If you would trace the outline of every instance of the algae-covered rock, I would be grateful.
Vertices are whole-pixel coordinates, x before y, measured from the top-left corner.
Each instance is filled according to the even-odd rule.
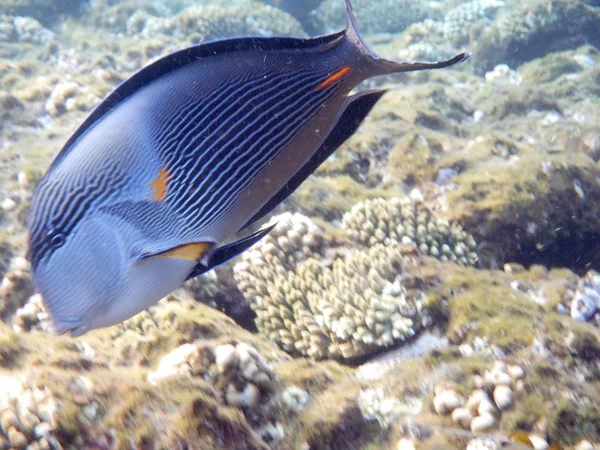
[[[30,16],[45,24],[51,24],[55,22],[64,15],[75,15],[79,12],[81,7],[86,4],[88,0],[5,0],[0,5],[0,14],[9,14],[15,16]]]
[[[558,51],[575,48],[581,45],[588,43],[597,47],[600,43],[597,30],[600,26],[600,10],[580,0],[561,0],[549,4],[542,0],[529,0],[503,9],[497,15],[492,25],[486,28],[477,39],[477,44],[474,50],[474,63],[477,70],[484,72],[490,70],[497,64],[504,63],[512,67],[518,66],[524,62]]]
[[[598,265],[595,236],[599,227],[599,211],[595,209],[600,193],[595,165],[588,157],[576,155],[553,155],[531,154],[522,157],[512,163],[499,163],[487,166],[485,170],[479,169],[466,171],[455,178],[458,189],[448,194],[449,216],[464,226],[466,230],[486,243],[480,253],[489,265],[513,260],[529,264],[542,261],[548,265],[562,265],[579,268],[589,264]]]

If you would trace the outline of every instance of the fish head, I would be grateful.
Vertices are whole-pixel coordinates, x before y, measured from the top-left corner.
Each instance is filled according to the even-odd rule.
[[[143,247],[147,245],[141,232],[129,222],[104,214],[89,214],[66,236],[49,235],[48,239],[56,246],[34,265],[34,281],[50,314],[56,332],[79,336],[93,329],[110,326],[122,322],[152,305],[181,285],[197,263],[189,254],[191,245],[169,251],[163,251],[156,255],[144,251]],[[210,248],[208,244],[197,251]]]
[[[87,217],[80,221],[70,233],[64,234],[51,229],[44,238],[49,248],[40,260],[34,263],[34,280],[37,290],[41,293],[45,305],[51,316],[56,333],[70,332],[75,335],[80,335],[98,326],[106,313],[118,299],[126,271],[127,259],[124,251],[123,240],[118,227],[110,227],[106,220],[98,217]]]

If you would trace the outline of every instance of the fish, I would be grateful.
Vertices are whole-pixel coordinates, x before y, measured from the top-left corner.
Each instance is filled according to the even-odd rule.
[[[311,18],[317,8],[324,0],[305,0],[301,1],[295,0],[271,0],[266,3],[276,7],[292,15],[307,29],[307,27],[311,27]]]
[[[347,24],[342,31],[311,38],[277,37],[243,37],[212,41],[182,49],[156,60],[121,83],[89,115],[64,144],[41,179],[32,198],[28,223],[28,258],[31,262],[35,287],[40,292],[56,332],[80,336],[94,329],[116,325],[153,305],[189,279],[201,275],[238,256],[268,234],[274,225],[247,233],[284,200],[355,131],[386,91],[380,90],[351,93],[363,81],[376,76],[448,67],[468,59],[468,52],[440,62],[396,62],[378,57],[364,44],[357,31],[350,1],[345,0]]]

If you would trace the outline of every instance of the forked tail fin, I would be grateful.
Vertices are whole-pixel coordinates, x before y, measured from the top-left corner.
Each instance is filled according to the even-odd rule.
[[[396,73],[445,68],[465,61],[470,57],[470,53],[463,52],[448,60],[437,62],[428,63],[424,62],[397,62],[379,58],[377,58],[377,64],[382,68],[386,69],[385,73]]]
[[[344,0],[346,13],[346,38],[350,41],[366,56],[371,59],[375,66],[379,75],[434,69],[438,69],[448,67],[462,62],[466,60],[470,57],[470,53],[463,52],[448,60],[428,63],[424,62],[405,62],[403,61],[397,62],[381,58],[372,51],[364,42],[361,38],[357,30],[352,6],[350,0]]]

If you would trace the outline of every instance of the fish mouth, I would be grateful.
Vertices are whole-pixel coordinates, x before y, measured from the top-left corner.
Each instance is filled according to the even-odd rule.
[[[63,319],[59,321],[53,321],[53,331],[58,334],[63,335],[67,335],[73,337],[79,337],[91,330],[87,325],[83,325],[83,321],[81,317],[70,317],[72,318]]]

